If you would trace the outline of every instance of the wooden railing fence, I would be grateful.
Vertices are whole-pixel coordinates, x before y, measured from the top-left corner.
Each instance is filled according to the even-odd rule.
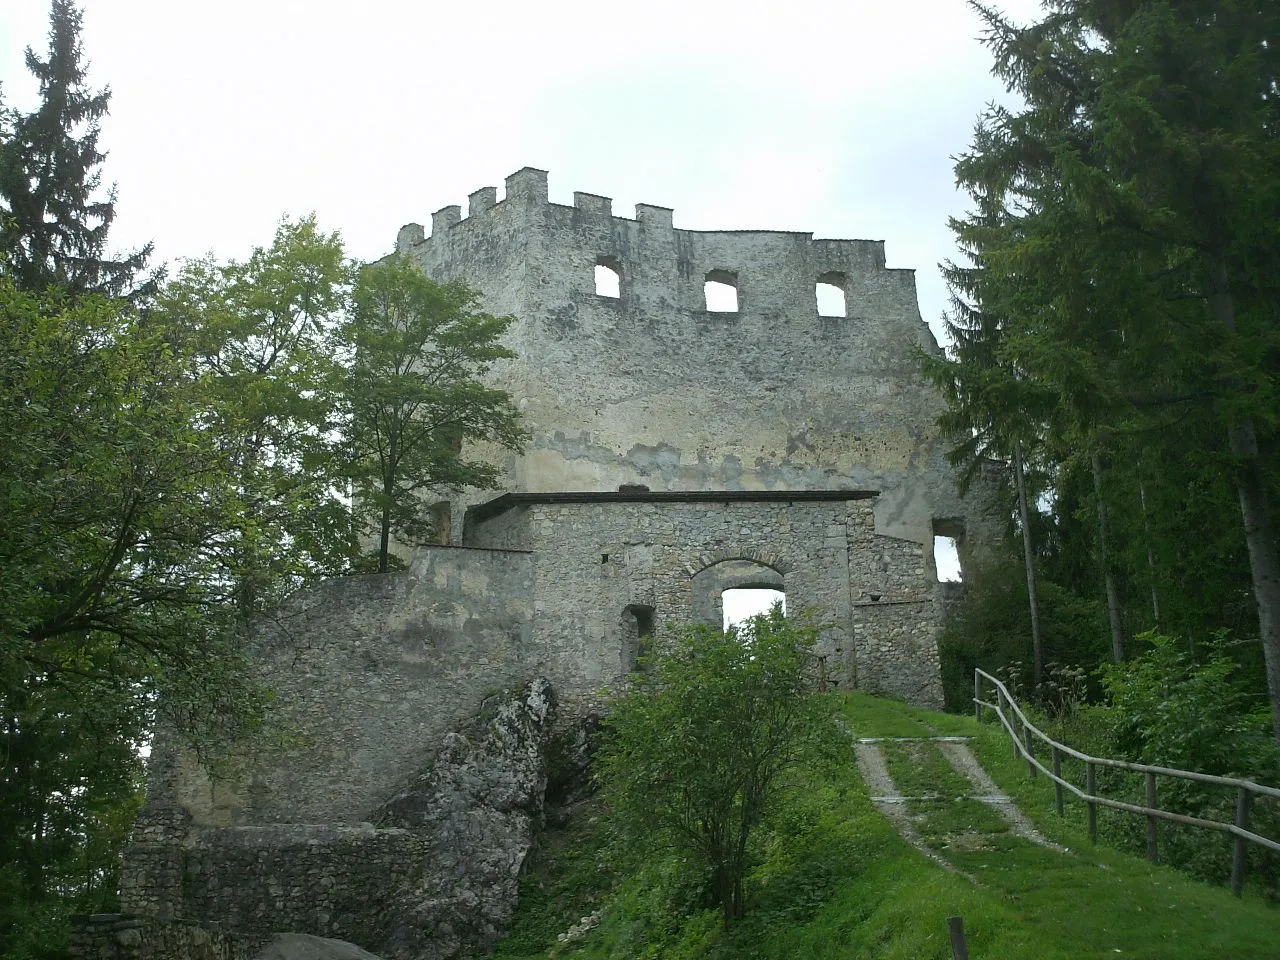
[[[1280,789],[1258,784],[1251,781],[1091,756],[1057,742],[1030,723],[1003,683],[981,669],[975,669],[975,716],[982,721],[984,708],[991,708],[1012,739],[1015,757],[1026,758],[1032,778],[1043,772],[1055,783],[1056,813],[1064,816],[1064,792],[1068,791],[1086,803],[1089,838],[1096,841],[1098,807],[1103,806],[1147,817],[1147,856],[1153,862],[1158,862],[1158,820],[1163,820],[1227,833],[1233,836],[1231,888],[1236,895],[1241,894],[1247,865],[1246,843],[1253,843],[1280,852],[1280,842],[1250,831],[1250,814],[1254,798],[1261,796],[1280,799]],[[1236,789],[1235,819],[1232,823],[1175,813],[1158,807],[1157,777],[1180,779]],[[1125,802],[1098,795],[1097,771],[1101,766],[1142,774],[1145,780],[1145,806]],[[1085,784],[1082,789],[1062,776],[1062,761],[1065,756],[1084,762]],[[1037,743],[1043,744],[1049,751],[1052,769],[1045,766],[1036,756]],[[984,684],[995,692],[995,702],[984,699]]]

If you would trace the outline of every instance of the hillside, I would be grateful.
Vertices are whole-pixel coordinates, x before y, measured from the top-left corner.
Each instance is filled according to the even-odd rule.
[[[1052,790],[1029,780],[997,730],[965,717],[929,712],[858,694],[832,697],[832,711],[847,731],[834,724],[832,757],[791,777],[781,809],[762,836],[761,858],[750,878],[748,916],[728,933],[720,929],[718,911],[690,904],[690,889],[680,883],[678,864],[660,856],[624,863],[610,839],[602,809],[591,799],[551,809],[541,847],[528,864],[521,888],[522,904],[512,935],[499,944],[495,956],[509,960],[540,958],[778,958],[894,958],[928,960],[951,958],[946,917],[963,916],[972,958],[986,960],[1037,958],[1280,958],[1280,911],[1248,891],[1242,900],[1166,868],[1088,842],[1079,808],[1060,821],[1052,812]],[[854,738],[939,736],[971,736],[970,746],[1003,793],[1012,797],[1055,847],[1045,847],[1015,834],[991,805],[963,798],[966,784],[928,741],[883,744],[884,755],[902,794],[937,798],[906,802],[929,858],[906,842],[874,804],[854,760]]]

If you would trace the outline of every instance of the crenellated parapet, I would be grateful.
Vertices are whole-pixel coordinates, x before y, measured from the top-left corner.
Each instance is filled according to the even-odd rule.
[[[499,201],[497,187],[483,187],[469,195],[465,217],[461,205],[445,206],[433,214],[429,235],[421,224],[406,224],[397,235],[397,249],[411,254],[433,275],[467,274],[482,286],[483,256],[477,264],[476,252],[500,252],[542,269],[536,279],[557,297],[575,300],[596,296],[595,267],[608,266],[620,276],[616,310],[641,309],[652,300],[664,300],[688,312],[820,314],[815,292],[818,283],[827,283],[844,293],[846,319],[869,320],[891,290],[914,337],[931,339],[915,311],[914,271],[887,268],[883,241],[822,239],[805,232],[749,230],[698,231],[675,228],[671,208],[637,203],[634,218],[614,216],[611,197],[575,191],[572,206],[549,202],[546,172],[526,167],[505,179],[505,196]],[[737,309],[708,308],[704,285],[710,278],[737,288]]]
[[[429,229],[414,223],[402,227],[396,244],[437,281],[461,280],[481,292],[487,309],[517,318],[507,339],[519,358],[496,368],[492,379],[516,398],[533,436],[524,456],[504,459],[501,488],[510,492],[607,491],[637,483],[655,491],[877,489],[877,532],[931,547],[936,521],[971,513],[957,496],[935,426],[943,401],[919,373],[918,352],[939,350],[918,309],[914,271],[888,267],[882,240],[817,238],[810,232],[766,230],[691,230],[677,227],[670,207],[637,203],[633,217],[616,215],[611,197],[578,190],[569,205],[549,200],[547,172],[526,167],[506,178],[502,191],[489,185],[471,193],[465,206],[445,206],[433,215]],[[464,497],[453,500],[453,530],[461,530]]]

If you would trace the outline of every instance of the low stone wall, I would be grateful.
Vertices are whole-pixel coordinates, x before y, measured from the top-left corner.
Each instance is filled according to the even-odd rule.
[[[155,798],[185,808],[198,828],[290,823],[356,824],[369,821],[378,805],[428,764],[446,732],[467,721],[487,698],[518,689],[539,673],[541,660],[531,642],[533,572],[531,555],[513,551],[426,547],[408,569],[391,575],[351,576],[302,590],[258,626],[255,638],[257,661],[263,680],[278,692],[272,739],[254,746],[255,751],[211,780],[189,755],[173,758],[181,773],[172,779],[171,796]]]
[[[183,910],[186,916],[219,921],[232,929],[265,936],[280,931],[303,932],[368,946],[380,943],[390,919],[386,914],[394,892],[417,883],[423,873],[430,843],[422,833],[401,829],[364,826],[275,825],[202,831],[186,851]]]
[[[70,954],[76,960],[254,960],[267,938],[223,931],[215,927],[188,921],[167,921],[124,914],[105,914],[74,917]]]
[[[221,828],[199,827],[180,809],[148,801],[124,860],[121,897],[127,908],[147,917],[148,927],[123,917],[87,926],[83,957],[99,959],[170,956],[151,944],[157,936],[166,944],[196,922],[262,942],[275,933],[292,932],[349,942],[391,960],[437,960],[481,953],[507,932],[518,900],[519,875],[541,819],[546,783],[546,748],[555,714],[554,696],[546,679],[536,679],[515,695],[488,700],[486,709],[436,742],[429,762],[370,813],[371,822],[351,824],[264,824]],[[221,960],[230,953],[190,954],[200,960]],[[215,941],[183,932],[200,949]],[[241,942],[233,939],[216,943],[220,951]],[[117,953],[124,948],[155,952]]]

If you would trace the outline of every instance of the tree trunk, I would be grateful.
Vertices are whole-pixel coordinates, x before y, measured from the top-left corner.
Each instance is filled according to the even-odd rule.
[[[1015,443],[1014,452],[1014,466],[1022,532],[1024,559],[1030,611],[1033,652],[1033,683],[1037,688],[1042,681],[1043,665],[1043,649],[1040,628],[1032,536],[1029,523],[1029,510],[1024,477],[1023,462],[1020,443]]]
[[[1090,455],[1094,489],[1097,502],[1099,553],[1103,576],[1111,638],[1113,659],[1118,663],[1125,662],[1125,638],[1118,594],[1108,555],[1108,529],[1107,504],[1102,491],[1102,469],[1099,455],[1095,452]]]
[[[1229,448],[1237,460],[1236,482],[1251,569],[1252,581],[1258,612],[1260,636],[1263,647],[1268,689],[1273,713],[1273,735],[1280,744],[1280,560],[1254,424],[1250,416],[1228,425]],[[1225,262],[1220,259],[1217,264],[1216,289],[1208,298],[1212,317],[1230,332],[1235,332],[1234,304],[1229,288]]]
[[[397,459],[397,437],[393,432],[390,438],[388,457],[383,469],[383,505],[381,523],[378,568],[378,573],[387,573],[389,568],[389,550],[392,494],[394,490],[395,470]]]
[[[1157,628],[1161,621],[1156,569],[1151,543],[1151,536],[1146,506],[1145,485],[1139,473],[1139,482],[1140,505],[1143,519],[1143,529],[1146,540],[1146,553],[1153,618]]]
[[[1243,422],[1229,427],[1228,432],[1231,452],[1242,461],[1237,486],[1257,608],[1266,669],[1268,689],[1273,711],[1273,730],[1276,740],[1280,744],[1280,552],[1277,547],[1253,421],[1247,417]]]

